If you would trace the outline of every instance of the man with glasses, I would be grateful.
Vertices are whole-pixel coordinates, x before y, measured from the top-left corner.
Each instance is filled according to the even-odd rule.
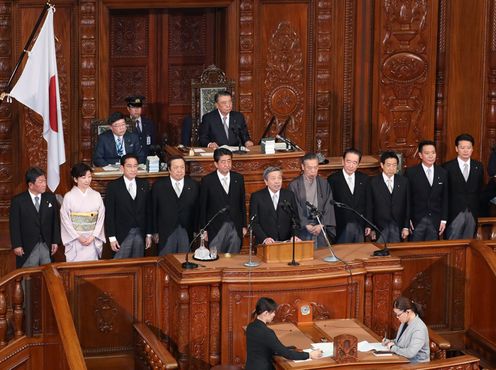
[[[102,167],[111,164],[120,164],[120,158],[126,154],[133,154],[137,156],[139,163],[144,163],[145,159],[138,136],[135,133],[127,132],[127,129],[124,115],[119,112],[114,112],[109,117],[108,122],[110,129],[99,135],[96,147],[93,156],[93,162],[95,166]]]

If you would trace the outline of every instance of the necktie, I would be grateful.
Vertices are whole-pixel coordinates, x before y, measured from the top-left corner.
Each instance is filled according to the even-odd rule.
[[[394,192],[393,191],[392,181],[391,179],[387,179],[387,187],[390,193]]]
[[[119,137],[117,139],[116,150],[117,148],[117,155],[120,157],[122,157],[124,153],[123,150],[123,146],[122,139],[123,138]]]
[[[175,184],[175,190],[178,198],[180,197],[181,193],[180,183],[176,181]]]
[[[134,201],[135,198],[136,196],[136,190],[133,182],[130,182],[129,185],[128,189],[129,193]]]
[[[429,168],[427,170],[427,178],[429,182],[430,185],[432,186],[433,183],[432,170],[433,169]]]
[[[352,176],[348,176],[348,185],[350,189],[350,191],[353,195],[354,192],[353,176],[352,178]]]
[[[139,119],[137,119],[136,122],[136,129],[138,134],[140,135],[142,130],[141,129],[141,123]]]
[[[228,178],[226,177],[225,176],[222,180],[224,190],[228,195],[229,191]]]
[[[278,200],[278,196],[277,194],[273,194],[272,196],[273,206],[274,204],[274,209],[277,210]]]
[[[469,173],[468,163],[465,163],[464,165],[463,172],[463,176],[466,182],[468,181]]]
[[[35,196],[34,201],[35,199],[35,203],[34,204],[37,211],[38,213],[40,208],[40,204],[39,200],[40,200],[39,196]]]
[[[223,124],[227,139],[229,140],[229,128],[227,124],[227,116],[222,116],[222,118]]]

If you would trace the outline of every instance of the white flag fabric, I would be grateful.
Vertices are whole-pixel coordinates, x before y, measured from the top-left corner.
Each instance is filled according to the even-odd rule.
[[[39,114],[43,117],[43,136],[47,143],[47,186],[54,192],[60,183],[60,170],[59,166],[65,162],[65,155],[63,131],[58,79],[53,22],[54,7],[50,7],[47,12],[46,18],[33,47],[29,53],[27,62],[21,75],[9,95]]]

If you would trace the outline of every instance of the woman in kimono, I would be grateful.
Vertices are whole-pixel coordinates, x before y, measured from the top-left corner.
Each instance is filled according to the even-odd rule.
[[[104,241],[105,243],[104,226],[104,222],[105,208],[100,193],[91,189],[90,185],[92,180],[92,171],[90,167],[82,162],[74,166],[71,170],[71,175],[74,180],[75,185],[64,197],[60,213],[61,215],[61,231],[62,241],[65,247],[66,261],[70,262],[77,261],[86,261],[97,260],[101,257]]]

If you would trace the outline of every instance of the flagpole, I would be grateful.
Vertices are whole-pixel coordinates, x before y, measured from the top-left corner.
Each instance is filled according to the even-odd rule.
[[[25,54],[26,54],[27,50],[31,43],[47,11],[51,6],[51,5],[48,1],[44,6],[44,7],[37,21],[27,42],[20,55],[16,65],[8,81],[6,89],[6,93],[9,93],[11,89],[11,84],[16,73],[18,69],[21,64]],[[0,99],[0,105],[2,104],[3,100],[4,93],[2,93],[2,97]]]

